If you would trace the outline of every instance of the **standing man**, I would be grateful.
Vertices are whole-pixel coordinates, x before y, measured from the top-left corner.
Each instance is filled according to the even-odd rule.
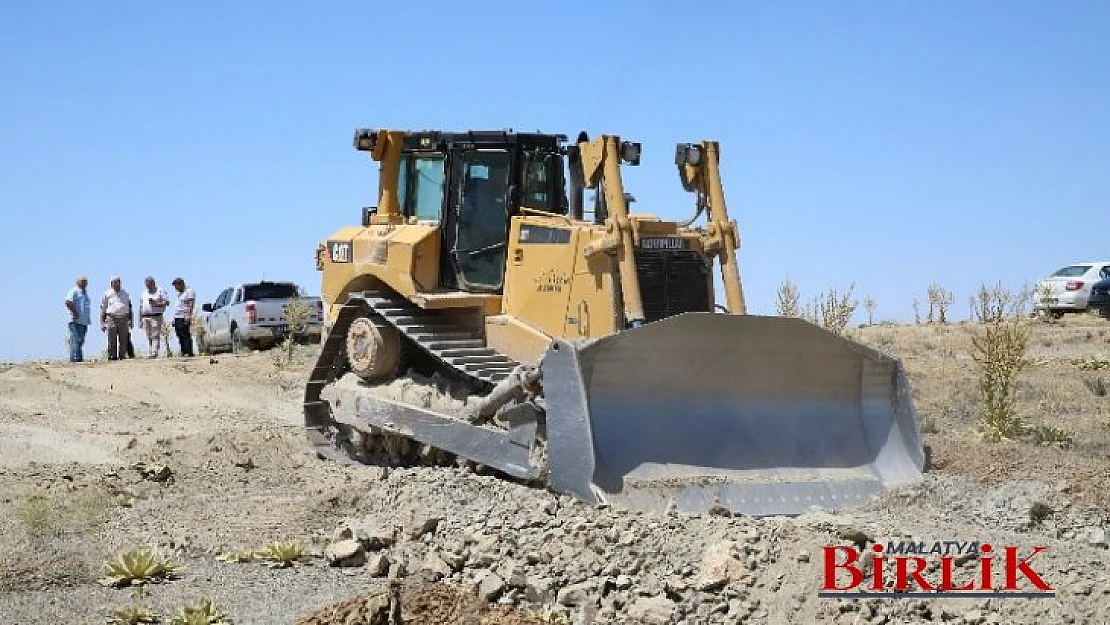
[[[85,340],[87,329],[91,322],[90,299],[86,290],[88,282],[86,276],[79,276],[76,281],[75,286],[66,294],[65,305],[71,316],[68,326],[70,335],[70,362],[83,362],[83,344]]]
[[[183,279],[178,277],[171,282],[179,295],[175,306],[173,323],[180,347],[181,356],[194,357],[190,328],[195,300],[195,294],[193,289],[187,287]]]
[[[121,286],[121,278],[113,275],[110,280],[110,289],[103,294],[101,305],[101,328],[108,333],[108,360],[124,359],[128,357],[128,346],[130,342],[130,330],[133,326],[133,308],[129,295]]]
[[[143,331],[147,338],[149,347],[149,358],[156,358],[159,353],[161,342],[161,335],[163,323],[163,315],[169,301],[164,290],[157,287],[155,280],[149,276],[145,279],[145,289],[141,295],[141,323]]]

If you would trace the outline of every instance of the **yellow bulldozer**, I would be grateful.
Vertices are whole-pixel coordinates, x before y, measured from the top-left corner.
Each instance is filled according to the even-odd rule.
[[[749,515],[797,514],[814,505],[833,510],[859,504],[887,487],[921,480],[924,453],[906,376],[899,360],[797,318],[747,315],[736,257],[740,237],[728,214],[721,181],[718,142],[679,143],[674,156],[681,185],[694,196],[693,218],[683,223],[628,211],[635,198],[624,190],[621,167],[639,165],[642,145],[610,135],[597,136],[485,131],[454,132],[358,129],[353,144],[379,164],[378,204],[362,211],[361,225],[339,228],[319,244],[316,257],[328,319],[321,352],[306,385],[304,411],[308,436],[320,458],[378,464],[467,464],[594,503],[689,512],[720,510]],[[714,266],[719,267],[725,302],[717,303]],[[596,191],[587,207],[586,190]]]

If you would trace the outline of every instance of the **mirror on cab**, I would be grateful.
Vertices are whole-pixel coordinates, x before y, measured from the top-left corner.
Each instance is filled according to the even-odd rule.
[[[206,303],[202,305],[202,311],[207,312],[212,312],[213,308],[212,309],[212,304],[208,303]]]

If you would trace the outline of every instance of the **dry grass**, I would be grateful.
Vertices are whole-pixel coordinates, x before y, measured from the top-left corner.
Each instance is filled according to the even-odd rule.
[[[1026,363],[1014,386],[1014,408],[1025,430],[1016,438],[991,443],[976,435],[982,413],[982,401],[978,387],[979,367],[973,358],[974,348],[971,337],[983,334],[987,324],[979,322],[921,325],[880,325],[855,330],[861,340],[901,358],[906,368],[925,442],[930,446],[933,472],[955,474],[989,482],[1033,480],[1055,485],[1065,484],[1076,501],[1110,513],[1110,489],[1105,489],[1105,476],[1110,473],[1110,352],[1105,336],[1110,335],[1110,321],[1089,315],[1069,315],[1058,323],[1037,323],[1031,316],[1025,319],[1029,334]],[[1014,297],[1010,309],[1019,307]],[[1105,387],[1106,397],[1098,394]]]
[[[33,493],[20,499],[13,507],[12,516],[25,530],[31,537],[41,537],[60,533],[65,518],[61,515],[56,501],[42,493]]]
[[[109,518],[118,504],[107,492],[96,488],[89,488],[72,494],[64,498],[44,492],[33,492],[20,497],[12,506],[10,516],[32,539],[60,536],[64,534],[81,534],[96,530]]]

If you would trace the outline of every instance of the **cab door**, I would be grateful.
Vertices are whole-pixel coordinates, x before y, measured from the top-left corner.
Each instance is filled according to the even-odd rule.
[[[452,168],[452,187],[455,191],[443,228],[444,269],[441,273],[445,287],[475,292],[500,292],[503,287],[510,202],[510,187],[512,168],[512,154],[506,149],[469,149],[459,152]]]
[[[213,304],[213,310],[208,317],[208,333],[207,342],[211,345],[225,345],[230,343],[228,308],[227,306],[233,289],[229,288],[223,291],[218,297]]]

